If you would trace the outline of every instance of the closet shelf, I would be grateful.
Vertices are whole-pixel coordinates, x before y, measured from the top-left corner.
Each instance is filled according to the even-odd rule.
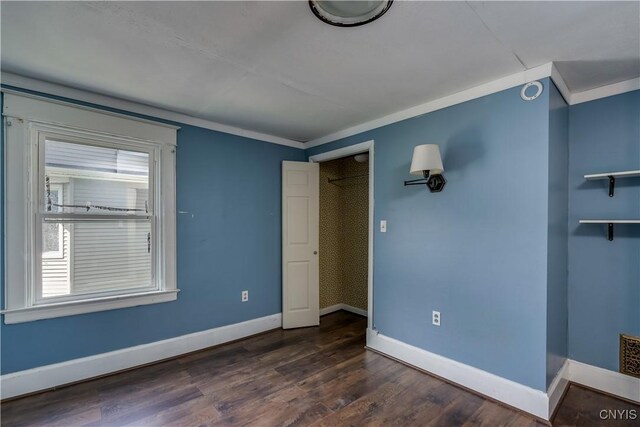
[[[367,174],[359,174],[361,175],[356,175],[343,177],[337,178],[328,178],[328,182],[333,184],[335,185],[339,185],[334,183],[339,182],[347,180],[352,180],[362,178],[367,178],[370,176]]]
[[[613,242],[613,234],[614,224],[640,224],[640,219],[583,219],[579,220],[579,224],[607,224],[608,234],[608,240]]]
[[[624,171],[604,173],[583,175],[586,180],[598,180],[609,179],[609,198],[614,196],[615,179],[625,178],[640,177],[640,170],[631,170],[629,171]]]

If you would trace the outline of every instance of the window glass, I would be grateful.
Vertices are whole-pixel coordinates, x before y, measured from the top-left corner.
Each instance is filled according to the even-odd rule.
[[[55,260],[42,257],[42,298],[65,296],[127,290],[153,287],[152,277],[151,234],[150,221],[143,220],[93,221],[68,222],[62,223],[47,220],[43,225],[43,235],[49,227],[64,229],[64,238],[71,249],[64,252],[64,256]],[[43,239],[43,245],[47,240]]]
[[[62,227],[56,224],[43,224],[43,257],[62,256]],[[53,205],[61,204],[60,191],[59,189],[50,190],[50,198]]]
[[[121,293],[134,290],[155,288],[152,276],[152,213],[150,208],[149,179],[149,153],[45,139],[45,151],[44,210],[41,223],[42,233],[41,298],[67,297],[71,298],[77,295]],[[119,215],[118,219],[111,220],[108,216]]]
[[[138,152],[113,148],[107,148],[75,143],[45,140],[45,212],[81,213],[106,215],[111,214],[133,214],[146,215],[150,212],[149,187],[149,153]],[[63,203],[54,200],[53,186],[55,182],[65,182],[70,188],[70,197]]]

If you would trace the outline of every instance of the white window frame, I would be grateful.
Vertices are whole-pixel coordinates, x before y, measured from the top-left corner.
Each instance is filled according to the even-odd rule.
[[[58,249],[55,251],[42,251],[42,258],[54,260],[55,259],[63,259],[65,254],[64,253],[64,228],[62,224],[58,224],[58,232],[59,240]],[[59,204],[64,204],[63,185],[55,183],[50,185],[51,192],[56,191],[58,194],[58,200],[57,198]]]
[[[33,194],[37,194],[37,202],[31,215],[35,215],[34,234],[34,248],[42,248],[42,226],[44,218],[54,218],[82,220],[93,218],[116,220],[121,219],[129,221],[136,220],[149,220],[151,236],[151,286],[134,289],[105,291],[100,293],[63,295],[52,297],[43,297],[42,280],[42,264],[43,252],[34,251],[34,263],[35,273],[33,277],[33,287],[34,291],[33,306],[40,306],[61,302],[85,300],[89,294],[92,299],[111,296],[124,296],[130,294],[148,293],[162,290],[160,282],[161,272],[157,270],[160,263],[157,242],[159,222],[156,213],[162,208],[159,204],[160,200],[154,199],[153,194],[159,194],[159,189],[155,184],[161,180],[161,171],[154,166],[160,161],[160,150],[156,144],[134,141],[124,138],[84,132],[79,135],[74,131],[56,126],[36,124],[30,130],[31,139],[39,156],[32,158],[31,169],[39,172],[38,179],[33,181]],[[149,194],[148,214],[127,213],[123,215],[107,215],[80,213],[47,213],[44,208],[45,193],[44,189],[45,175],[45,147],[46,141],[57,141],[104,148],[119,149],[142,152],[148,155],[149,163],[149,174],[148,178]],[[70,286],[73,290],[73,280]],[[111,175],[104,172],[105,176]]]
[[[5,172],[5,283],[4,322],[9,324],[176,300],[178,291],[176,283],[175,188],[175,155],[177,127],[21,93],[3,89],[4,95],[3,109],[5,136],[4,168]],[[41,221],[44,196],[41,183],[44,178],[43,149],[45,137],[60,134],[59,140],[84,144],[127,149],[149,153],[150,171],[150,196],[154,193],[158,197],[149,203],[155,217],[151,225],[152,241],[152,266],[153,288],[139,289],[135,292],[108,292],[68,297],[38,299],[42,260],[41,243],[42,235]]]

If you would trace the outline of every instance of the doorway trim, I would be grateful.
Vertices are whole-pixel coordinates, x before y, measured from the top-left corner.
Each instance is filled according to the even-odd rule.
[[[373,139],[364,142],[315,155],[309,157],[309,162],[318,163],[357,154],[369,153],[369,191],[368,236],[368,293],[367,316],[367,328],[370,332],[374,330],[373,319],[373,262],[374,240],[374,147],[375,143]]]

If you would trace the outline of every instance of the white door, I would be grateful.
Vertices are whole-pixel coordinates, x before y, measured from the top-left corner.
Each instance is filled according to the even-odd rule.
[[[318,257],[319,235],[319,163],[284,161],[282,167],[282,215],[283,301],[283,329],[319,325],[319,262]]]

